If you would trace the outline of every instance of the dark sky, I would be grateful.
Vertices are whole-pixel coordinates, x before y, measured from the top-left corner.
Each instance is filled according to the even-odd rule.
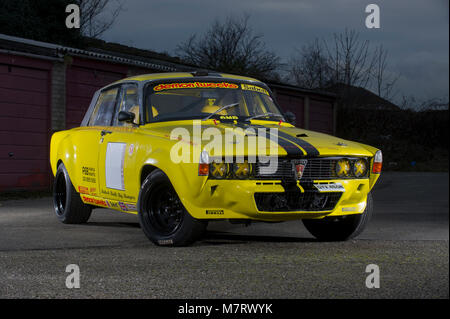
[[[397,99],[402,95],[414,96],[420,99],[449,96],[449,0],[390,0],[386,1],[372,0],[341,0],[337,1],[313,0],[308,1],[302,0],[236,0],[216,1],[194,0],[168,0],[160,1],[138,0],[123,0],[125,9],[118,18],[116,24],[102,36],[105,40],[160,52],[164,51],[174,55],[177,44],[187,39],[191,34],[204,32],[215,19],[231,15],[250,14],[250,24],[255,33],[263,35],[267,48],[274,51],[286,62],[295,49],[312,40],[316,37],[331,38],[334,33],[342,32],[346,28],[360,31],[360,38],[370,40],[372,46],[382,44],[389,52],[389,67],[391,71],[401,75],[397,84],[399,92]],[[381,29],[366,29],[365,24],[365,8],[370,2],[380,6]]]

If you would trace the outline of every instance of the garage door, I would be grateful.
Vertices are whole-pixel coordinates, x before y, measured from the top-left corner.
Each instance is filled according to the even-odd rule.
[[[326,101],[322,101],[310,99],[310,129],[312,130],[329,134],[333,134],[333,108],[332,103]]]
[[[66,76],[66,81],[67,85],[66,90],[66,125],[67,129],[79,126],[91,101],[93,95],[97,90],[106,85],[125,77],[125,74],[105,71],[77,66],[72,65],[67,69]]]
[[[50,179],[48,159],[49,119],[49,71],[10,65],[0,64],[0,190],[25,189],[43,189],[48,188]]]
[[[296,118],[296,127],[303,128],[304,126],[304,105],[303,98],[301,97],[290,95],[284,94],[280,92],[277,92],[277,98],[276,96],[277,101],[281,107],[284,112],[289,111],[295,114]]]

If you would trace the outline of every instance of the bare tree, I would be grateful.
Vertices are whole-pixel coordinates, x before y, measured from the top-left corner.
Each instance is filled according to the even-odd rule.
[[[374,66],[372,71],[374,83],[376,89],[376,93],[381,97],[388,100],[392,100],[395,96],[397,92],[394,92],[394,88],[399,76],[392,73],[388,73],[387,68],[387,60],[388,52],[384,48],[382,44],[375,49],[374,55],[375,61]]]
[[[195,34],[191,36],[188,40],[177,47],[177,52],[183,60],[199,67],[218,71],[250,75],[265,78],[274,78],[276,69],[280,66],[278,57],[272,52],[265,49],[265,45],[261,35],[255,35],[248,24],[249,16],[245,15],[241,17],[228,16],[224,22],[217,20],[213,23],[207,32],[200,37]]]
[[[119,14],[123,9],[123,3],[119,0],[76,0],[80,8],[81,18],[81,23],[80,28],[83,35],[95,38],[97,38],[112,26]]]
[[[418,99],[414,96],[409,96],[403,95],[399,104],[399,107],[404,110],[412,110],[417,112],[434,111],[438,111],[447,110],[448,112],[449,106],[449,96],[443,96],[439,97],[424,99]]]
[[[289,65],[291,66],[289,72],[290,77],[293,78],[297,85],[307,88],[319,89],[327,86],[330,84],[332,75],[332,70],[328,63],[326,55],[324,53],[324,49],[322,43],[317,38],[315,41],[309,44],[305,45],[292,56]]]
[[[369,40],[361,41],[357,32],[353,30],[348,30],[346,29],[344,33],[338,34],[334,34],[334,38],[331,44],[324,41],[324,46],[326,50],[328,62],[333,71],[332,72],[332,81],[335,83],[342,83],[348,86],[352,86],[367,87],[371,78],[371,70],[373,69],[375,62],[375,58],[370,56],[369,47]]]
[[[358,32],[351,30],[346,30],[342,33],[333,35],[332,40],[317,39],[302,48],[290,61],[290,75],[298,85],[308,88],[326,88],[334,87],[347,104],[356,102],[351,92],[353,87],[359,87],[372,90],[380,97],[390,100],[396,95],[395,86],[398,76],[388,70],[388,52],[381,45],[372,50],[369,41],[360,39]]]

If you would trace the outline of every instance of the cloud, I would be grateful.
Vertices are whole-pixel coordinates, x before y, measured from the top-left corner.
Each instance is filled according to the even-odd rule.
[[[105,40],[157,51],[174,54],[177,45],[195,33],[203,33],[215,19],[246,13],[251,15],[249,23],[255,32],[263,35],[268,49],[274,51],[286,61],[296,48],[316,38],[330,38],[332,34],[342,32],[345,28],[359,30],[361,38],[370,40],[373,45],[382,44],[389,51],[391,71],[397,71],[401,73],[399,84],[403,94],[428,95],[442,96],[448,94],[449,60],[448,1],[439,1],[403,0],[399,1],[381,0],[375,2],[380,6],[381,16],[381,29],[367,29],[364,23],[366,15],[365,10],[368,1],[352,0],[331,1],[321,0],[312,1],[290,0],[245,0],[212,1],[194,0],[175,0],[157,1],[135,0],[125,2],[126,11],[122,12],[114,26],[104,36]]]

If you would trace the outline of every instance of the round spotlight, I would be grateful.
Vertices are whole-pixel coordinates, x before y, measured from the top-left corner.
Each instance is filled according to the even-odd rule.
[[[229,166],[227,163],[221,162],[212,162],[210,165],[210,175],[215,178],[218,179],[223,179],[227,177],[229,170]]]
[[[246,160],[242,163],[235,163],[233,166],[233,172],[234,176],[240,179],[244,179],[248,178],[251,174],[253,169],[251,163],[247,163],[249,162]]]
[[[347,159],[341,159],[336,162],[335,171],[336,175],[341,178],[346,177],[349,175],[351,166],[350,161]]]
[[[358,178],[363,177],[365,176],[368,170],[368,165],[366,160],[364,159],[359,159],[355,161],[353,165],[353,172],[354,176]]]

